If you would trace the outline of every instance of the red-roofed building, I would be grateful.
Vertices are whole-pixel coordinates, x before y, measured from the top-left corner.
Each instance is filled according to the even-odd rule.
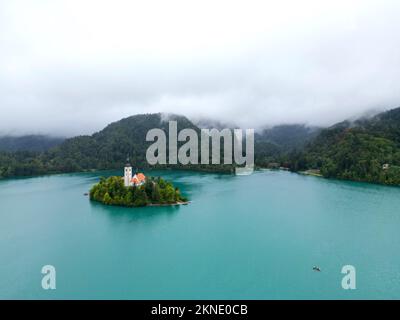
[[[124,170],[124,176],[123,178],[125,187],[134,186],[139,186],[145,183],[146,182],[146,178],[144,174],[142,173],[138,173],[133,176],[132,175],[132,168],[130,164],[129,163],[129,157],[127,160],[127,163]]]
[[[142,173],[138,173],[136,174],[132,177],[131,182],[132,184],[130,185],[139,186],[145,183],[146,179],[145,175]]]

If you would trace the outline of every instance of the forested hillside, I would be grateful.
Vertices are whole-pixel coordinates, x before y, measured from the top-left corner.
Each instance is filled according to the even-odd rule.
[[[175,120],[179,131],[185,128],[191,128],[200,133],[200,129],[185,117],[176,115],[164,115],[159,114],[147,114],[132,116],[110,124],[102,130],[90,136],[80,136],[68,139],[61,144],[44,152],[0,152],[0,177],[27,176],[51,173],[76,172],[80,171],[123,168],[128,154],[132,164],[139,168],[148,168],[149,166],[146,160],[146,149],[154,142],[146,142],[146,133],[153,128],[160,128],[168,135],[169,128],[167,120]],[[232,171],[232,166],[187,165],[183,168],[211,171]],[[182,168],[177,165],[173,168]],[[178,146],[184,143],[180,142]]]
[[[326,129],[312,128],[301,125],[289,125],[279,126],[257,132],[255,136],[255,166],[267,167],[272,163],[276,166],[287,166],[293,171],[302,171],[312,169],[319,172],[326,177],[395,185],[400,185],[400,107],[367,119],[361,119],[354,122],[344,121]],[[146,142],[146,134],[150,129],[159,128],[168,133],[168,119],[177,121],[178,129],[191,128],[199,133],[200,129],[185,117],[176,115],[164,115],[159,113],[132,116],[110,124],[102,130],[90,136],[80,136],[68,139],[56,146],[44,151],[20,151],[12,152],[0,151],[0,177],[25,176],[53,173],[122,168],[128,154],[135,167],[144,169],[150,167],[145,158],[147,149],[152,142]],[[233,172],[233,165],[183,165],[169,166],[178,169],[191,169],[224,172]]]
[[[0,137],[0,151],[14,152],[19,151],[29,151],[40,152],[45,151],[49,149],[62,143],[66,139],[58,137],[53,137],[42,135],[26,135],[24,136],[6,136]]]
[[[400,185],[400,107],[393,110],[379,114],[371,119],[363,119],[353,122],[345,121],[322,131],[303,151],[292,155],[290,159],[291,170],[297,171],[309,169],[319,169],[322,175],[326,177],[364,181],[394,185]]]

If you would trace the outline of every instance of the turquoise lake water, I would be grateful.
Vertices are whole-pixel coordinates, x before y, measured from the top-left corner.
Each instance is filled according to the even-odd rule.
[[[261,171],[249,176],[236,176],[187,172],[165,171],[151,173],[173,181],[193,202],[187,206],[171,207],[126,208],[105,206],[91,202],[84,195],[101,175],[122,174],[122,172],[72,174],[0,181],[0,298],[43,299],[243,299],[400,299],[400,188],[330,180],[277,171]],[[57,270],[57,290],[46,290],[41,288],[41,267],[50,264]],[[343,265],[353,265],[356,269],[356,290],[344,290],[341,285]],[[323,272],[312,272],[313,265],[318,265]]]

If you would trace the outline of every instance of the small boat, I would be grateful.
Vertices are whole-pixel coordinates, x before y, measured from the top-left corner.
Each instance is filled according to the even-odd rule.
[[[88,196],[88,193],[84,193],[84,196]]]
[[[321,272],[321,270],[318,266],[314,266],[313,269],[314,271]]]

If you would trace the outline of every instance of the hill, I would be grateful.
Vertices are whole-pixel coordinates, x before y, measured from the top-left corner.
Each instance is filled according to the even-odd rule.
[[[400,107],[377,115],[371,118],[363,118],[356,121],[344,121],[326,129],[312,128],[302,125],[285,125],[268,128],[255,133],[255,166],[267,167],[272,164],[288,166],[292,171],[303,171],[310,170],[314,173],[320,172],[324,177],[354,180],[394,185],[400,185]],[[60,144],[44,151],[30,150],[20,150],[13,152],[0,151],[0,177],[25,176],[53,173],[72,172],[107,169],[121,169],[124,165],[128,153],[132,162],[138,168],[148,168],[149,166],[145,158],[147,149],[151,143],[144,140],[149,129],[160,128],[168,134],[168,119],[177,121],[178,129],[191,128],[200,133],[200,128],[184,116],[157,113],[132,116],[110,124],[102,130],[92,135],[82,136],[67,139]],[[180,164],[167,167],[179,169],[189,169],[224,172],[232,172],[233,165],[195,165],[181,166]]]
[[[325,177],[363,181],[393,185],[400,185],[400,107],[377,115],[368,119],[360,119],[354,122],[344,121],[324,130],[301,152],[292,154],[290,160],[290,166],[293,171],[312,169],[320,170],[321,174]]]
[[[305,145],[318,135],[320,128],[314,127],[310,127],[305,125],[299,124],[293,124],[291,125],[283,125],[275,126],[271,128],[263,129],[260,133],[256,134],[256,140],[261,141],[272,143],[279,147],[283,152],[289,152],[294,150],[298,150],[302,149]]]
[[[200,129],[184,116],[174,115],[158,114],[145,114],[132,116],[110,124],[102,130],[92,135],[80,136],[68,139],[59,145],[43,152],[28,152],[24,151],[12,152],[0,152],[0,177],[25,176],[53,173],[74,172],[95,170],[123,168],[128,154],[132,163],[135,167],[145,168],[149,167],[146,158],[146,150],[154,142],[146,142],[146,135],[149,130],[160,127],[168,135],[169,128],[167,120],[175,120],[179,131],[185,128],[190,128],[199,133]],[[198,165],[195,169],[211,171],[232,171],[232,166],[206,166]],[[184,169],[192,169],[194,166],[188,165]],[[181,168],[181,166],[177,165],[168,167]]]
[[[14,152],[19,151],[27,151],[40,152],[48,150],[51,148],[60,144],[65,140],[65,138],[57,137],[53,137],[42,135],[27,135],[23,136],[6,136],[0,137],[0,151]]]

